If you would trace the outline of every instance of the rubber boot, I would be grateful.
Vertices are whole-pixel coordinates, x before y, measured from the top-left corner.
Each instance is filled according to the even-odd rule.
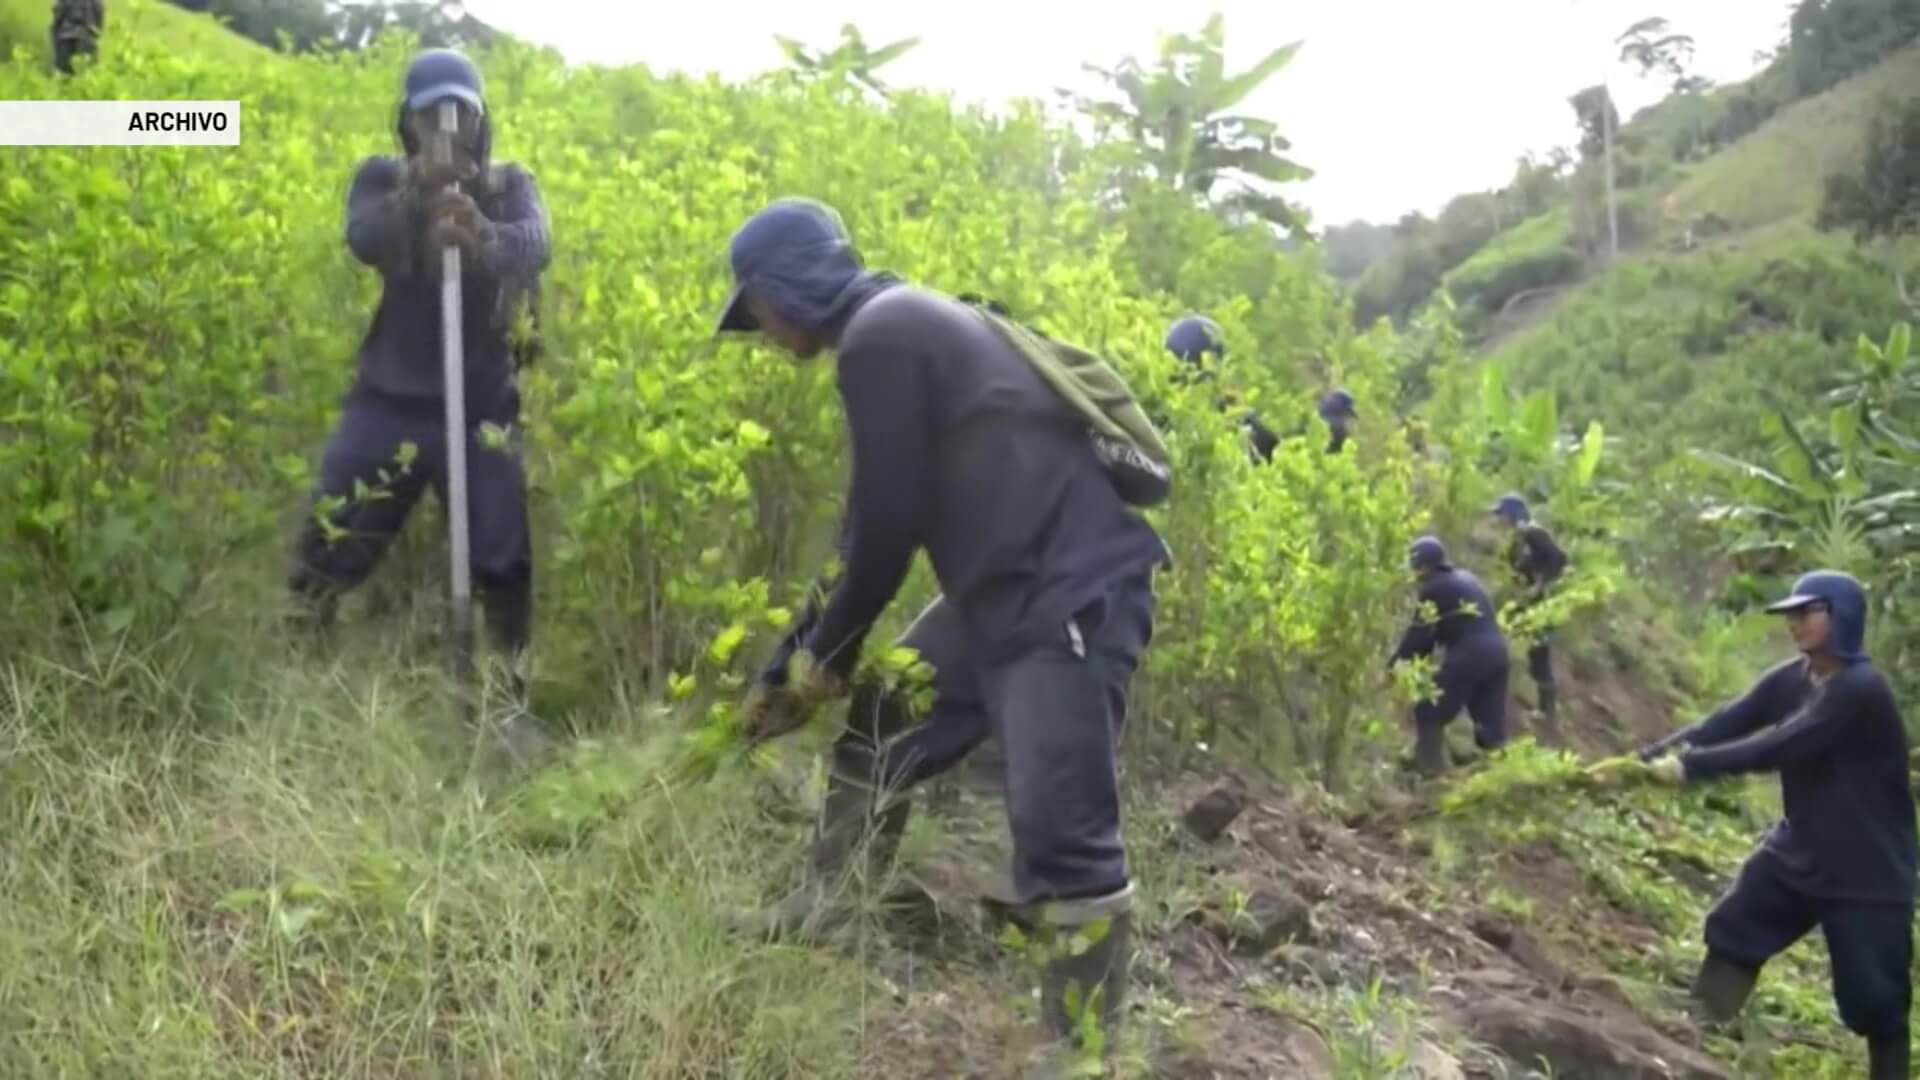
[[[1041,977],[1042,1018],[1049,1041],[1025,1074],[1032,1080],[1075,1075],[1076,1062],[1092,1052],[1083,1037],[1089,1011],[1096,1017],[1102,1037],[1101,1058],[1111,1053],[1128,997],[1132,961],[1131,916],[1132,889],[1130,885],[1108,896],[1046,905],[1040,918],[1050,931],[1049,957]],[[1106,931],[1080,951],[1075,951],[1075,937],[1092,937],[1103,922]]]
[[[292,605],[284,620],[283,627],[288,640],[296,649],[310,652],[330,649],[333,644],[340,597],[339,591],[308,580],[304,574],[296,574],[290,585]]]
[[[531,588],[521,586],[490,590],[485,603],[486,622],[499,667],[494,681],[507,699],[491,726],[498,742],[518,766],[529,767],[555,750],[558,744],[530,709],[531,637]]]
[[[1414,754],[1414,768],[1422,776],[1436,776],[1446,769],[1449,755],[1449,748],[1446,741],[1444,728],[1435,724],[1424,724],[1416,722],[1416,738]]]
[[[1757,980],[1758,970],[1735,962],[1710,950],[1695,978],[1690,993],[1696,1016],[1706,1024],[1723,1024],[1731,1021],[1739,1015]]]
[[[1868,1040],[1869,1080],[1909,1080],[1910,1045],[1908,1032],[1902,1031],[1900,1035]]]
[[[827,930],[842,923],[850,911],[838,894],[853,866],[854,854],[865,846],[865,884],[877,884],[891,866],[911,813],[911,800],[905,792],[882,792],[881,747],[906,726],[911,714],[908,702],[867,682],[856,690],[848,710],[848,730],[834,745],[830,758],[829,782],[811,848],[806,880],[768,913],[762,932],[779,937],[803,936],[809,927]]]
[[[901,796],[876,814],[870,788],[836,773],[832,775],[811,846],[805,881],[770,909],[759,931],[773,938],[804,938],[831,930],[844,923],[853,912],[841,890],[849,885],[876,885],[890,867],[910,816],[911,800]],[[865,881],[849,881],[855,856],[865,846]]]

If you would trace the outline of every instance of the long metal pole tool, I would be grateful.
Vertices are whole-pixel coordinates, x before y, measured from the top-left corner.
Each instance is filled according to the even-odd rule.
[[[450,531],[451,657],[460,714],[464,718],[471,716],[472,622],[466,421],[464,394],[464,355],[462,329],[461,254],[457,245],[449,244],[442,251],[443,384],[445,404],[448,513]],[[440,102],[439,123],[441,137],[435,145],[445,164],[451,164],[453,137],[458,125],[457,104],[451,100]]]

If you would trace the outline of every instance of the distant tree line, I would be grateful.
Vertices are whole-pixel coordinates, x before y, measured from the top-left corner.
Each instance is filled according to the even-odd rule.
[[[1920,234],[1920,95],[1903,101],[1883,101],[1870,121],[1864,152],[1856,170],[1831,176],[1827,181],[1818,221],[1821,228],[1851,230],[1860,243],[1902,235]]]
[[[482,47],[502,38],[502,33],[466,12],[458,2],[422,2],[418,0],[167,0],[178,8],[212,15],[236,33],[267,46],[285,51],[304,52],[322,48],[356,50],[364,47],[382,32],[393,30],[416,33],[427,46]]]

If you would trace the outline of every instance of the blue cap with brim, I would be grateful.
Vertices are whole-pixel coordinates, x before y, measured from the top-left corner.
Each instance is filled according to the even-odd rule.
[[[1818,595],[1800,594],[1794,594],[1766,606],[1764,610],[1769,613],[1787,613],[1802,610],[1815,604],[1825,604],[1829,602],[1826,598]]]
[[[744,293],[747,285],[743,282],[734,286],[728,297],[714,333],[743,332],[751,332],[760,329],[744,303]]]
[[[407,100],[408,109],[415,110],[427,108],[449,98],[457,99],[467,104],[479,113],[484,114],[486,110],[483,99],[469,87],[456,83],[442,83],[422,90],[409,96]]]
[[[744,293],[755,274],[765,270],[776,274],[782,265],[797,258],[808,259],[827,253],[846,252],[852,245],[840,215],[825,203],[799,197],[777,199],[748,219],[730,240],[729,256],[735,283],[726,300],[715,333],[749,332],[761,329],[744,303]]]
[[[1849,663],[1866,660],[1864,645],[1867,616],[1867,599],[1863,585],[1851,575],[1836,571],[1819,570],[1804,574],[1795,581],[1788,596],[1767,606],[1766,611],[1777,613],[1798,612],[1816,603],[1822,604],[1831,612],[1832,632],[1824,650],[1827,654]]]
[[[482,114],[485,110],[483,98],[484,80],[477,66],[459,51],[445,48],[432,48],[419,53],[408,66],[403,82],[403,96],[408,110],[424,109],[449,98],[464,102]]]
[[[1207,318],[1197,315],[1187,315],[1176,321],[1170,328],[1164,342],[1164,347],[1182,361],[1195,362],[1204,354],[1210,352],[1220,356],[1225,354],[1224,337],[1218,324]]]

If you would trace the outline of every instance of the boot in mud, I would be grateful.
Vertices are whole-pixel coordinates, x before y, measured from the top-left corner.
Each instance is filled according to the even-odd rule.
[[[1046,905],[1040,920],[1050,931],[1050,957],[1041,975],[1041,1006],[1048,1044],[1034,1057],[1024,1075],[1030,1080],[1049,1080],[1078,1075],[1077,1066],[1086,1058],[1109,1059],[1128,997],[1132,957],[1131,922],[1132,887],[1128,887],[1108,896],[1079,901],[1056,902]],[[1097,1027],[1098,1045],[1089,1045],[1087,1034]]]
[[[1868,1043],[1869,1069],[1869,1080],[1907,1080],[1910,1076],[1910,1051],[1909,1034],[1903,1030],[1898,1036],[1870,1039]]]
[[[1703,1023],[1715,1025],[1728,1023],[1738,1016],[1757,981],[1758,971],[1734,962],[1710,950],[1691,987],[1690,995],[1696,1017]]]

